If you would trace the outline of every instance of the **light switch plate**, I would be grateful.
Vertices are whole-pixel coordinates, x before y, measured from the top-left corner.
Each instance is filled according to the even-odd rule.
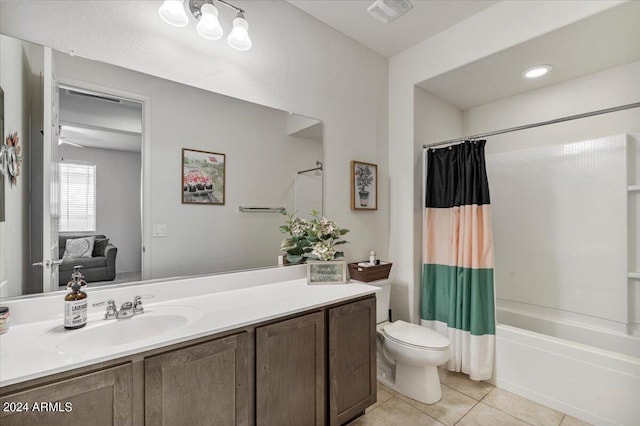
[[[153,227],[153,237],[165,237],[167,236],[166,231],[166,224],[154,224]]]

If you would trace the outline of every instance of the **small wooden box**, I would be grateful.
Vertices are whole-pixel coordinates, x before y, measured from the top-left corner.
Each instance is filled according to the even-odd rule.
[[[392,266],[391,262],[383,262],[379,265],[365,266],[358,266],[358,263],[364,263],[362,262],[357,262],[355,263],[349,263],[348,266],[350,278],[351,279],[364,282],[368,282],[385,279],[389,278],[390,271]]]

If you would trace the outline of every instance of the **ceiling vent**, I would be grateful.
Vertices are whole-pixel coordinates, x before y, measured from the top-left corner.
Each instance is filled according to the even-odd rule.
[[[376,0],[373,4],[368,7],[367,11],[377,20],[384,23],[390,23],[406,13],[414,7],[409,0]]]

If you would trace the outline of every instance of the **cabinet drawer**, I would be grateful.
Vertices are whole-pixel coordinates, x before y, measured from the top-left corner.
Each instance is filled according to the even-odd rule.
[[[128,364],[69,379],[9,395],[0,398],[0,423],[4,426],[87,426],[132,426],[133,411],[132,390],[132,364]],[[15,411],[19,408],[25,409],[29,411]]]

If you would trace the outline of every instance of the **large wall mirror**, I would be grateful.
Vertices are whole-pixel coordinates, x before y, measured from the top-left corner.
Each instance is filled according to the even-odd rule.
[[[315,209],[322,212],[323,149],[322,121],[251,103],[100,62],[92,61],[1,35],[2,51],[1,86],[5,89],[6,131],[19,131],[23,148],[23,172],[16,187],[4,187],[7,197],[6,220],[0,233],[1,297],[11,297],[63,289],[75,264],[82,265],[90,287],[274,266],[280,253],[282,209],[306,214]],[[82,238],[93,235],[93,245]]]

